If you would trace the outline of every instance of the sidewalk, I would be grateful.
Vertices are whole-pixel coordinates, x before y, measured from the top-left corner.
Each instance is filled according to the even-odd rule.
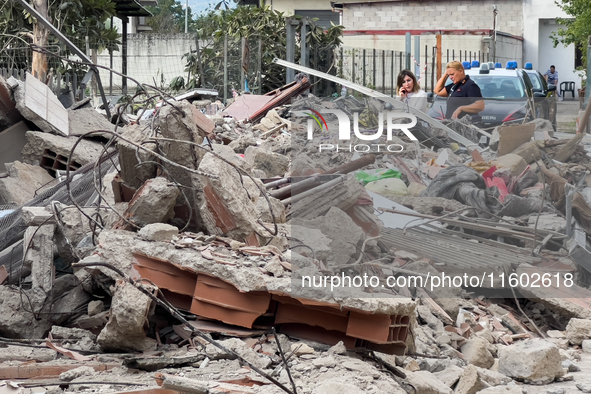
[[[557,132],[570,133],[576,133],[576,120],[578,115],[579,109],[579,102],[578,98],[574,100],[564,100],[557,103]]]

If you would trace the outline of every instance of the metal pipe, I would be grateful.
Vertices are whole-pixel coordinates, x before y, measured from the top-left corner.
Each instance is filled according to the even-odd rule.
[[[313,188],[309,190],[292,197],[286,199],[281,202],[286,206],[301,200],[302,199],[309,196],[336,185],[346,180],[346,176],[341,176],[328,182]]]

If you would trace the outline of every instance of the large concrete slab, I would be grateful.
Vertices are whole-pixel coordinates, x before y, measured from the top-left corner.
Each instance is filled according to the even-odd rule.
[[[23,116],[32,122],[43,131],[69,136],[69,126],[68,113],[66,109],[59,101],[57,97],[51,91],[48,86],[35,78],[31,74],[27,74],[24,89],[22,85],[15,90],[16,107]]]

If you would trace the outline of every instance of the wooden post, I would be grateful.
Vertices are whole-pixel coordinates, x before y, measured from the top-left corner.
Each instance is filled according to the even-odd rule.
[[[437,68],[437,79],[438,81],[441,77],[442,73],[442,38],[441,34],[437,34],[439,35],[436,35],[437,45],[437,62],[436,60]]]

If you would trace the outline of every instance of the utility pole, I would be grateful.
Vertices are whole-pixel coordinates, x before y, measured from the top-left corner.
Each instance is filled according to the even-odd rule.
[[[188,0],[186,0],[185,18],[185,34],[189,33],[188,32],[188,10],[189,6],[188,4]]]
[[[497,15],[498,11],[496,5],[493,5],[493,53],[493,62],[496,62],[496,27]]]

